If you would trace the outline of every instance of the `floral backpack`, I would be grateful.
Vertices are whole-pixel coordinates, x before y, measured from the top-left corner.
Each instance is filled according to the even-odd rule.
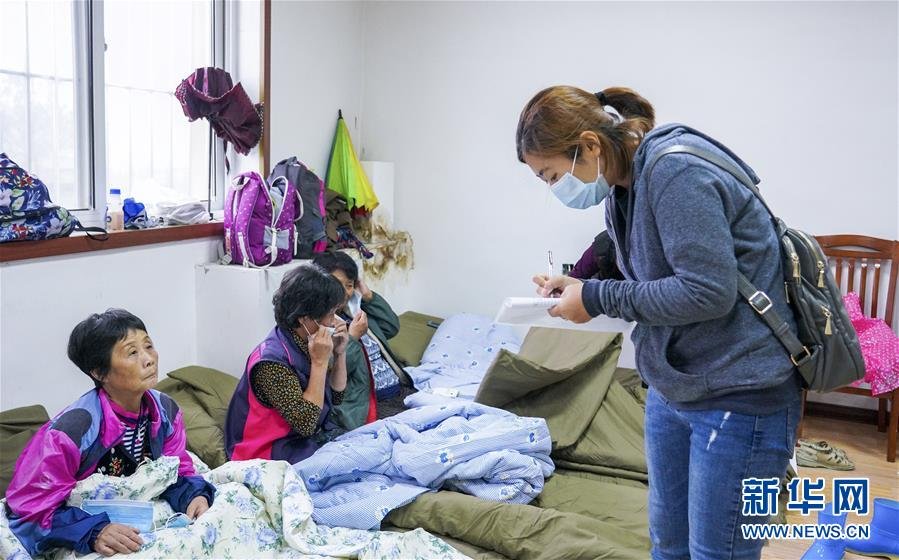
[[[244,172],[233,179],[224,207],[225,262],[251,267],[263,268],[290,262],[296,250],[297,231],[295,223],[303,214],[303,202],[294,186],[283,175],[267,183],[257,172]]]
[[[19,166],[4,153],[0,153],[0,243],[13,241],[46,239],[69,236],[75,230],[90,232],[105,233],[102,228],[86,228],[66,209],[52,203],[46,185],[38,178]]]

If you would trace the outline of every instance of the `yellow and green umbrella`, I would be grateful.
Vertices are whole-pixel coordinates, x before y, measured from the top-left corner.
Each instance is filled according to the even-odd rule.
[[[351,141],[350,133],[342,116],[342,111],[339,111],[337,125],[325,181],[327,188],[340,194],[347,200],[347,208],[352,209],[360,209],[369,213],[376,208],[379,203],[378,199],[359,161]]]

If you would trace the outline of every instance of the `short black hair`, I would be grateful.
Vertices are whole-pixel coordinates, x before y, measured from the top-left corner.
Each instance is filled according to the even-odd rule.
[[[112,351],[116,343],[124,339],[130,331],[135,330],[147,332],[146,326],[142,320],[124,309],[108,309],[106,312],[93,314],[76,325],[69,336],[67,352],[69,358],[78,368],[92,379],[97,387],[101,387],[101,381],[108,375],[111,362]]]
[[[358,279],[358,266],[350,256],[343,252],[326,252],[317,254],[313,257],[312,262],[321,267],[330,274],[339,269],[348,279],[354,282]]]
[[[285,330],[291,331],[297,327],[298,321],[301,317],[309,317],[317,321],[322,319],[344,302],[345,292],[339,281],[322,268],[312,263],[298,266],[286,273],[273,297],[274,316],[277,324]]]

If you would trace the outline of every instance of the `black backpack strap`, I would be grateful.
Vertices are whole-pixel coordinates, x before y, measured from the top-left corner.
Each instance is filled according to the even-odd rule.
[[[107,230],[99,227],[89,227],[83,226],[76,218],[75,223],[75,231],[84,232],[90,239],[98,241],[107,241],[109,236]],[[100,235],[92,235],[92,233],[98,234]]]
[[[718,167],[727,172],[737,179],[752,192],[755,197],[760,201],[773,219],[777,219],[775,215],[768,206],[757,187],[745,171],[727,160],[714,153],[691,146],[685,145],[675,145],[664,149],[657,153],[650,162],[647,167],[648,171],[647,182],[655,165],[660,158],[666,155],[676,153],[684,153],[689,154],[704,160]]]
[[[786,321],[777,313],[769,296],[755,287],[748,278],[737,270],[738,290],[743,297],[764,322],[768,325],[776,337],[787,350],[794,365],[799,366],[805,363],[811,356],[809,349],[803,345],[792,331]],[[681,153],[689,154],[704,160],[722,169],[732,175],[751,191],[767,210],[777,226],[779,221],[765,202],[756,186],[745,171],[716,154],[695,147],[684,145],[675,145],[662,150],[654,156],[647,167],[647,183],[649,182],[653,168],[660,158],[668,154]]]
[[[773,307],[773,303],[767,294],[757,289],[742,273],[738,271],[738,290],[753,309],[771,329],[774,334],[790,354],[791,360],[796,367],[805,363],[811,356],[809,349],[803,345],[792,331],[786,321],[782,319]]]

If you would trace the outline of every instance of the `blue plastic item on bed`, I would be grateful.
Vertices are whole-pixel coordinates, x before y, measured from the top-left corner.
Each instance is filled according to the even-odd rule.
[[[140,533],[146,533],[154,530],[153,503],[146,501],[124,500],[84,500],[81,506],[83,510],[92,515],[106,513],[112,523],[117,523],[136,528]]]

